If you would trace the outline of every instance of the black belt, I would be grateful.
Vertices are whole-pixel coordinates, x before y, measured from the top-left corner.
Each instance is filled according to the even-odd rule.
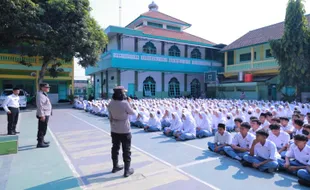
[[[7,107],[10,109],[19,109],[19,106],[18,108],[14,107]]]

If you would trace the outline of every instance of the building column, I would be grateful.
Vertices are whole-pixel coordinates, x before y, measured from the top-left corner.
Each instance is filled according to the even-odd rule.
[[[135,94],[138,90],[138,71],[135,71],[134,73],[135,77],[134,75],[135,89]]]
[[[185,45],[185,52],[184,57],[187,58],[188,56],[188,45]]]
[[[254,49],[255,48],[251,47],[251,68],[253,68],[254,58]]]
[[[162,41],[161,44],[161,55],[165,55],[165,42]]]
[[[184,92],[187,92],[187,84],[188,80],[187,82],[188,76],[187,74],[184,74]]]
[[[105,84],[106,82],[106,95],[107,97],[105,98],[109,99],[109,83],[108,74],[108,70],[105,71],[106,73],[105,72],[106,80]]]
[[[117,34],[116,38],[117,36],[117,49],[120,50],[121,50],[121,35],[119,34]]]
[[[121,84],[121,72],[118,68],[117,73],[117,86],[120,86]]]
[[[162,90],[161,95],[162,96],[162,95],[165,90],[165,75],[163,71],[161,74],[162,87],[161,92]],[[163,98],[164,97],[162,97],[162,98]]]
[[[224,68],[226,73],[226,71],[228,63],[228,52],[225,52],[224,56],[226,56],[224,58],[225,62],[224,60],[225,64],[225,67]]]
[[[96,77],[94,76],[96,76],[94,73],[93,78],[93,90],[94,88],[93,92],[93,96],[95,99],[96,91]]]

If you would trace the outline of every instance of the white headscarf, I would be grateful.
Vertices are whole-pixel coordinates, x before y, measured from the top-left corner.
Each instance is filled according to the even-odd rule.
[[[174,115],[175,119],[172,118],[170,127],[168,127],[168,129],[173,130],[181,130],[181,129],[183,125],[183,123],[178,114],[179,113],[173,112],[172,114]]]

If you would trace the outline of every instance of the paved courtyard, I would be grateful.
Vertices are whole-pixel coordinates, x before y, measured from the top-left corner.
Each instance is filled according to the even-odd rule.
[[[26,110],[22,111],[18,127],[20,132],[19,152],[15,155],[0,156],[0,190],[53,190],[71,189],[138,190],[144,190],[148,189],[161,190],[176,189],[180,190],[221,189],[257,190],[264,189],[308,189],[298,185],[296,177],[283,173],[277,173],[273,175],[259,172],[250,168],[243,168],[239,162],[230,159],[210,152],[207,148],[207,142],[214,138],[203,139],[184,142],[179,142],[164,136],[160,133],[146,133],[138,129],[133,129],[133,144],[132,165],[136,173],[128,178],[122,178],[123,172],[111,174],[111,161],[110,156],[111,140],[109,134],[109,124],[107,119],[91,115],[82,111],[74,110],[68,107],[59,107],[54,110],[49,125],[49,129],[46,139],[52,142],[48,149],[36,149],[36,140],[37,122],[34,110]],[[1,110],[0,121],[1,132],[5,131],[6,123],[6,117]]]

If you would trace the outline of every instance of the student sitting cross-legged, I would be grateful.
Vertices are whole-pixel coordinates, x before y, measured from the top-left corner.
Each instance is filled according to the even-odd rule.
[[[177,141],[182,141],[195,139],[196,137],[196,124],[195,120],[189,112],[182,114],[183,123],[183,127],[182,125],[181,130],[176,131],[174,134],[174,137],[175,135]]]
[[[269,126],[271,133],[270,131],[268,139],[275,143],[279,154],[280,154],[282,158],[285,158],[285,155],[288,148],[290,139],[290,135],[286,132],[285,131],[281,131],[281,127],[280,124],[272,124]]]
[[[251,166],[254,168],[256,168],[261,171],[265,171],[269,173],[271,173],[275,172],[278,166],[278,162],[276,161],[280,158],[280,154],[277,151],[276,144],[271,141],[267,139],[269,135],[267,130],[263,129],[262,129],[256,132],[256,139],[254,140],[250,149],[250,154],[248,155],[244,155],[242,165],[245,166]]]
[[[199,112],[199,118],[201,121],[199,124],[196,129],[196,137],[199,138],[209,137],[213,135],[212,131],[211,124],[205,113],[201,112],[200,114]]]
[[[171,114],[172,117],[170,126],[165,128],[164,127],[164,131],[163,133],[167,136],[173,136],[174,132],[180,130],[181,130],[183,124],[178,114],[178,113],[175,112]]]
[[[299,178],[298,183],[299,181],[299,184],[309,187],[310,187],[310,166],[307,166],[306,169],[302,169],[298,170],[297,174]]]
[[[232,141],[232,137],[231,133],[228,132],[227,133],[225,124],[220,124],[222,123],[218,124],[218,130],[215,135],[214,139],[214,143],[210,142],[208,142],[208,146],[209,150],[214,151],[212,152],[222,153],[224,151],[224,147],[226,146],[230,146]]]
[[[240,128],[240,132],[235,135],[232,140],[232,144],[229,146],[225,146],[224,148],[224,152],[229,156],[237,160],[241,161],[244,155],[248,154],[253,141],[255,138],[255,136],[253,134],[249,133],[249,131],[251,127],[249,123],[247,122],[243,122],[245,123],[242,123]]]
[[[301,169],[306,169],[308,165],[309,167],[310,165],[310,146],[307,145],[308,138],[304,135],[300,134],[294,136],[294,144],[291,145],[286,154],[285,161],[281,159],[278,160],[279,164],[279,169],[283,170],[287,170],[290,173],[297,175]]]
[[[147,123],[144,128],[144,131],[149,132],[153,132],[160,131],[161,129],[161,123],[159,119],[153,111],[151,114],[150,112],[150,117]]]

